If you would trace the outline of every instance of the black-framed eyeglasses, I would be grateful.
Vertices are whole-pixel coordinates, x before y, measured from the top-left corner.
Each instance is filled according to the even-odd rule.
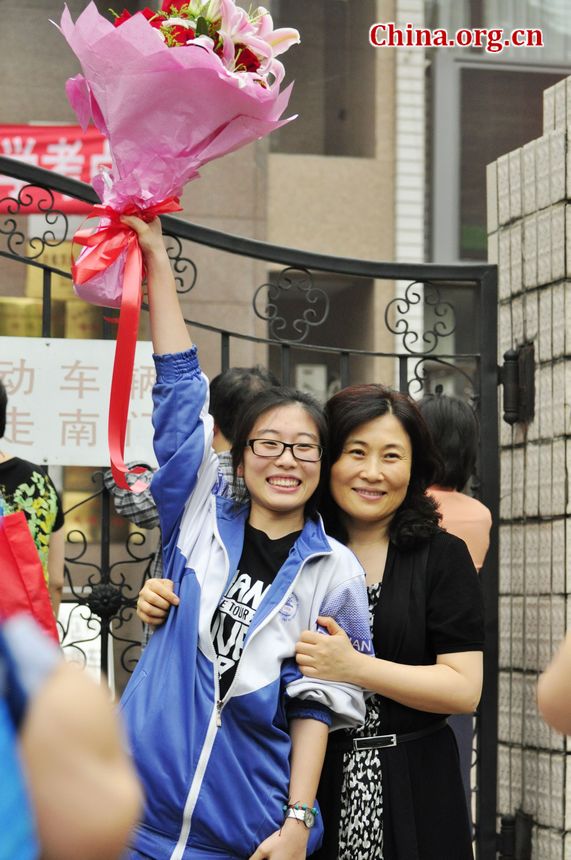
[[[312,462],[316,462],[320,461],[323,455],[323,446],[311,443],[287,443],[277,440],[259,438],[248,440],[247,444],[256,456],[267,458],[277,458],[281,456],[286,449],[290,449],[294,458],[299,461]]]

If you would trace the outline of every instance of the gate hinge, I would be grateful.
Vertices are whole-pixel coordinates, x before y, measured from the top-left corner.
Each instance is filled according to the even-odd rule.
[[[534,344],[530,343],[504,352],[504,365],[498,368],[498,383],[503,385],[503,403],[504,407],[503,418],[508,424],[522,423],[527,424],[533,420],[535,412],[535,369]]]
[[[496,847],[500,860],[514,860],[515,854],[515,815],[505,815],[501,817],[501,826],[500,833],[497,834]]]
[[[499,860],[532,860],[532,838],[533,818],[519,808],[514,815],[505,815],[501,817],[501,829],[496,840],[496,847]]]

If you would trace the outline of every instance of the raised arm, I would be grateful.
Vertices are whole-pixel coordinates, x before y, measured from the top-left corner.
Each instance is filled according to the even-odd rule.
[[[218,462],[211,447],[212,419],[208,412],[208,381],[202,372],[179,305],[174,279],[163,239],[160,221],[156,219],[147,224],[143,220],[129,216],[122,220],[137,233],[147,269],[150,315],[157,379],[153,391],[154,450],[160,467],[152,479],[151,490],[159,512],[163,543],[169,542],[172,529],[180,525],[180,518],[191,497],[198,513],[202,510],[216,482]]]
[[[152,340],[155,353],[162,354],[183,352],[193,345],[187,329],[179,303],[174,278],[164,242],[160,220],[156,218],[148,224],[135,216],[123,216],[122,221],[133,229],[137,233],[147,272],[147,282]]]

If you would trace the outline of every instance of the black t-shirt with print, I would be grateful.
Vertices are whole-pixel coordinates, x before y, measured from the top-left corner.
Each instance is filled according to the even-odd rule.
[[[44,467],[37,465],[17,457],[13,457],[0,464],[0,511],[2,507],[6,513],[23,511],[42,562],[44,573],[47,580],[47,565],[50,533],[60,529],[64,523],[64,515],[60,498]]]
[[[269,538],[265,533],[246,524],[243,549],[237,571],[213,618],[211,633],[217,657],[220,682],[220,699],[224,698],[234,678],[243,648],[244,640],[255,613],[287,557],[300,532],[295,532],[274,540]]]

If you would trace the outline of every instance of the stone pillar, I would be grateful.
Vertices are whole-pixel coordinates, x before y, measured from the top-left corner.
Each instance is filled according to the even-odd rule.
[[[563,833],[571,828],[571,762],[564,739],[551,730],[539,717],[536,704],[536,681],[569,626],[571,583],[571,524],[565,516],[569,512],[568,467],[571,462],[571,153],[568,142],[568,125],[571,121],[571,77],[545,91],[543,136],[489,164],[487,180],[490,261],[499,264],[499,322],[498,359],[501,364],[504,351],[531,342],[535,350],[535,416],[528,425],[501,423],[500,592],[498,811],[501,816],[521,809],[533,818],[533,857],[549,860],[571,857],[571,836]]]

